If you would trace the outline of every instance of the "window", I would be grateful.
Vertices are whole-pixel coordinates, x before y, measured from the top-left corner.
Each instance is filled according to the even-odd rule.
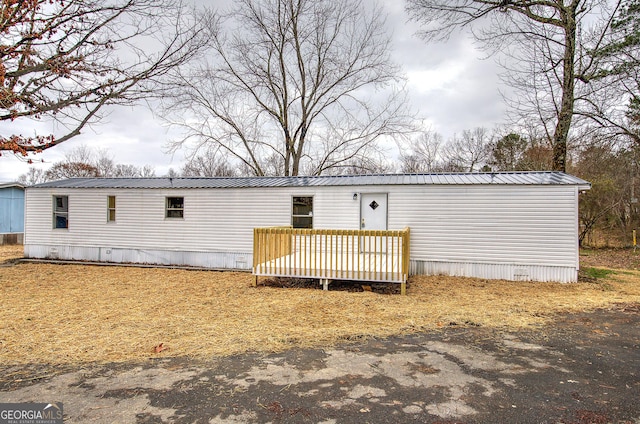
[[[166,211],[165,218],[184,218],[184,197],[166,197]]]
[[[114,196],[108,196],[107,213],[107,221],[110,222],[115,222],[116,220],[116,197]]]
[[[294,228],[313,228],[313,197],[299,197],[293,196],[292,219],[292,224]]]
[[[68,196],[53,196],[53,228],[58,229],[64,229],[68,228]]]

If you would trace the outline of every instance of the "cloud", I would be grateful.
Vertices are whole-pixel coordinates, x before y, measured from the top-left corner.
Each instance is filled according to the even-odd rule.
[[[113,157],[116,163],[131,164],[138,166],[151,165],[156,168],[156,174],[160,176],[166,174],[170,168],[179,169],[182,165],[184,158],[180,152],[173,156],[165,153],[164,147],[169,139],[178,135],[175,131],[169,129],[144,105],[132,107],[111,107],[101,121],[90,125],[83,130],[82,134],[62,144],[30,157],[34,162],[31,166],[24,159],[16,157],[10,154],[4,154],[0,159],[0,181],[12,181],[28,171],[30,166],[46,169],[56,162],[63,160],[68,152],[81,145],[86,145],[96,149],[104,149]],[[39,123],[30,123],[30,130],[36,130],[43,134],[51,132],[53,124]],[[17,128],[11,128],[5,125],[0,130],[7,132]]]
[[[405,2],[384,2],[385,11],[389,14],[388,23],[393,29],[394,59],[401,64],[408,81],[407,86],[412,104],[429,127],[439,132],[446,138],[462,131],[480,126],[491,128],[502,121],[505,112],[505,108],[499,91],[498,66],[492,59],[486,59],[485,54],[478,49],[470,35],[463,32],[453,34],[447,41],[427,43],[417,35],[421,27],[414,22],[409,21],[403,6]]]
[[[393,36],[393,59],[401,65],[406,78],[411,106],[427,124],[447,138],[464,130],[480,126],[491,128],[502,121],[506,110],[499,92],[498,67],[492,59],[483,59],[483,53],[477,49],[469,35],[462,33],[455,34],[445,43],[427,43],[416,35],[420,28],[416,23],[409,21],[401,1],[384,1],[382,5],[384,12],[388,13],[387,25]],[[34,157],[45,162],[34,166],[49,167],[53,162],[63,159],[65,153],[81,144],[108,149],[117,162],[141,166],[151,163],[156,169],[157,175],[164,175],[170,167],[179,170],[184,159],[182,151],[173,156],[164,153],[164,146],[171,137],[177,136],[176,130],[167,129],[157,117],[145,106],[131,107],[113,107],[101,122],[90,126],[82,135]],[[28,169],[28,164],[6,155],[0,158],[0,181],[14,180]],[[231,1],[221,2],[202,0],[192,0],[197,4],[209,7],[227,6]],[[43,123],[37,123],[25,129],[24,134],[45,128]],[[6,133],[6,127],[0,126],[0,130]]]

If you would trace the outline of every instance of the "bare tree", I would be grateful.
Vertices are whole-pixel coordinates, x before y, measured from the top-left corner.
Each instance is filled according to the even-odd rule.
[[[79,177],[151,177],[155,176],[155,170],[149,164],[141,168],[130,164],[117,164],[107,150],[103,149],[93,149],[87,145],[82,144],[76,147],[66,154],[64,160],[55,163],[46,171],[33,167],[25,174],[21,175],[19,180],[31,184],[61,179]]]
[[[218,149],[213,148],[209,148],[202,153],[191,157],[183,167],[181,171],[182,176],[189,177],[230,177],[237,176],[238,172],[232,168],[224,156],[220,154]]]
[[[141,169],[135,165],[129,164],[116,164],[112,173],[108,176],[119,178],[134,178],[141,177]]]
[[[169,168],[165,176],[167,178],[179,178],[180,176],[180,174],[172,168]]]
[[[400,159],[402,172],[407,173],[434,172],[442,169],[442,159],[441,155],[443,144],[443,138],[439,133],[429,130],[419,135],[417,138],[412,139],[407,143],[400,143]]]
[[[393,172],[393,165],[387,158],[383,152],[380,152],[376,154],[370,154],[366,156],[359,156],[344,162],[327,170],[326,174],[331,175],[354,175],[377,174],[384,174]],[[312,171],[305,174],[315,175]]]
[[[145,178],[151,178],[156,176],[156,173],[154,168],[150,165],[145,165],[141,168],[140,173],[140,177]]]
[[[515,111],[527,116],[537,116],[545,130],[553,148],[553,169],[562,171],[566,170],[568,140],[576,108],[576,83],[581,81],[584,91],[578,95],[579,100],[593,99],[593,88],[587,86],[588,75],[595,71],[595,64],[590,58],[585,43],[592,49],[599,46],[622,0],[408,0],[407,9],[413,18],[423,23],[425,27],[423,34],[429,40],[445,39],[456,29],[470,27],[477,40],[481,41],[491,52],[501,52],[507,54],[505,78],[516,91],[511,103]]]
[[[79,148],[85,151],[83,155],[79,157],[76,149],[72,150],[67,156],[67,160],[71,158],[77,161],[84,161],[91,164],[97,168],[100,177],[125,178],[150,177],[155,176],[155,171],[152,166],[148,165],[141,167],[131,164],[116,163],[114,158],[107,149],[101,149],[93,150],[82,144]]]
[[[464,130],[461,137],[455,136],[443,147],[443,157],[448,171],[457,171],[472,172],[480,170],[487,162],[490,159],[492,138],[487,129],[479,127],[472,130]]]
[[[55,146],[79,134],[86,126],[100,118],[100,113],[107,105],[130,104],[151,96],[156,86],[168,72],[196,55],[201,45],[202,32],[198,23],[181,3],[168,0],[70,0],[66,1],[35,0],[31,1],[3,1],[0,7],[2,42],[0,48],[0,120],[16,130],[13,134],[0,135],[0,152],[12,152],[23,156]],[[21,135],[19,130],[32,119],[51,119],[57,122],[57,133]]]
[[[116,163],[114,159],[113,155],[111,155],[107,149],[99,149],[95,153],[89,149],[91,153],[91,155],[87,157],[86,161],[94,164],[98,169],[101,176],[115,176]],[[82,146],[86,148],[86,145],[82,145]]]
[[[64,162],[69,163],[83,163],[91,166],[97,169],[98,176],[110,175],[115,165],[112,155],[110,155],[107,149],[95,149],[86,144],[81,144],[68,151],[64,157]]]
[[[176,76],[177,86],[172,101],[165,104],[165,116],[169,121],[186,129],[187,136],[172,143],[171,149],[187,147],[195,150],[215,145],[239,167],[255,175],[296,175],[307,172],[320,174],[379,152],[377,141],[407,131],[411,118],[406,111],[399,69],[390,59],[390,39],[380,10],[365,7],[361,1],[345,0],[239,0],[229,14],[220,17],[209,14],[210,52],[196,70]],[[176,111],[185,111],[181,116],[176,116]]]
[[[82,162],[66,161],[55,163],[52,167],[47,170],[45,174],[45,179],[48,181],[60,180],[69,178],[86,177],[99,177],[99,170],[94,166],[90,164]]]
[[[46,171],[41,168],[30,167],[27,173],[20,175],[18,179],[19,182],[25,185],[33,185],[41,183],[46,182]]]

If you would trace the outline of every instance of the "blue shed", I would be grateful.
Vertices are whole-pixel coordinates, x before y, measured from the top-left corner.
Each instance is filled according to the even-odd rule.
[[[17,182],[11,182],[9,183],[0,183],[0,244],[9,244],[22,243],[24,230],[24,214],[25,210],[24,189],[24,185]]]

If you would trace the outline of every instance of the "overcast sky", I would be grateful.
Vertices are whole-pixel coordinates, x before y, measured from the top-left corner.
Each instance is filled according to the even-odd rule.
[[[427,44],[416,36],[419,26],[408,21],[403,0],[385,0],[381,2],[388,15],[388,26],[393,35],[394,58],[402,67],[407,80],[407,87],[413,108],[424,120],[426,126],[442,134],[446,139],[457,133],[480,126],[491,129],[496,125],[502,123],[505,109],[500,93],[499,70],[493,59],[485,59],[484,53],[476,49],[471,39],[464,35],[458,35],[446,43]],[[53,163],[64,158],[65,153],[77,146],[84,144],[107,150],[117,163],[130,164],[141,166],[148,164],[156,168],[156,176],[162,176],[171,168],[179,170],[182,166],[184,159],[181,152],[172,155],[164,153],[164,144],[173,134],[146,106],[113,108],[102,121],[84,130],[82,135],[33,157],[34,161],[45,161],[30,165],[9,155],[0,156],[0,182],[13,181],[28,170],[29,166],[47,168]],[[52,128],[42,124],[37,128],[26,129],[22,135],[27,135],[36,130],[43,135],[50,132]],[[3,124],[0,129],[4,133],[15,132],[15,128]],[[212,6],[221,2],[214,0],[194,0]]]

